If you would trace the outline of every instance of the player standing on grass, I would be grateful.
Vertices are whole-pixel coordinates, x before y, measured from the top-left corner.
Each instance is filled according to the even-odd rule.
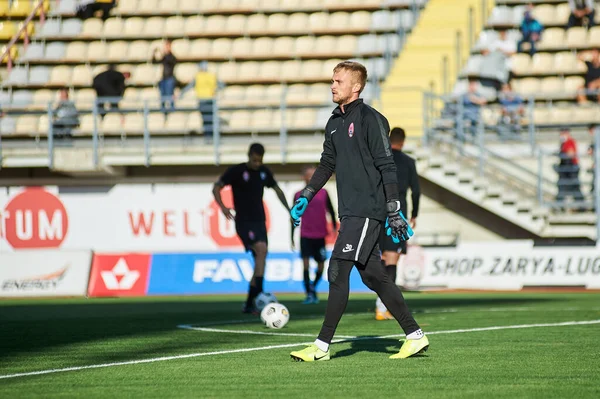
[[[393,158],[396,166],[400,197],[400,206],[403,214],[407,216],[407,201],[406,197],[408,189],[410,188],[412,201],[412,210],[410,224],[413,230],[416,226],[416,219],[418,214],[420,195],[420,190],[415,160],[402,151],[406,137],[405,132],[402,128],[396,127],[391,130],[390,137]],[[382,259],[386,267],[387,273],[391,281],[395,283],[397,274],[397,264],[401,254],[407,254],[407,245],[406,241],[395,242],[382,230],[379,241],[380,248],[382,252]],[[376,302],[376,320],[382,320],[393,319],[393,317],[379,297]]]
[[[255,143],[249,146],[248,157],[248,162],[229,167],[214,185],[213,194],[217,203],[228,220],[235,220],[236,231],[247,251],[251,251],[253,256],[255,265],[253,276],[250,282],[247,300],[243,308],[243,313],[257,313],[253,302],[257,295],[262,292],[268,241],[263,203],[264,187],[273,188],[282,204],[289,209],[285,196],[281,189],[277,184],[271,171],[263,164],[264,148],[261,144]],[[232,214],[232,210],[224,205],[220,193],[223,187],[228,185],[232,187],[235,216]]]
[[[326,213],[329,212],[333,223],[333,231],[336,231],[336,215],[328,193],[325,189],[320,189],[314,197],[304,213],[303,218],[304,222],[301,226],[300,250],[304,268],[304,285],[306,294],[306,298],[303,304],[319,303],[316,293],[316,287],[322,276],[326,256],[325,239],[328,233],[327,228],[327,224]],[[309,261],[311,257],[316,261],[318,265],[316,275],[314,282],[310,282],[309,271]],[[314,174],[316,168],[311,166],[303,168],[303,177],[307,185]],[[291,235],[292,247],[295,247],[294,238],[295,225],[292,222]],[[300,191],[294,195],[294,202],[300,197],[302,192]]]
[[[350,271],[356,266],[365,285],[377,293],[404,331],[407,336],[398,353],[389,358],[406,358],[426,350],[430,343],[410,313],[399,288],[389,279],[382,263],[378,242],[380,231],[385,222],[386,234],[393,236],[396,241],[409,239],[413,233],[400,209],[400,198],[396,170],[388,136],[389,126],[385,118],[358,98],[367,81],[367,72],[364,66],[356,62],[344,61],[334,68],[331,86],[333,101],[338,104],[327,124],[320,164],[291,211],[292,218],[298,223],[308,204],[335,171],[337,179],[338,203],[341,225],[328,268],[329,296],[325,317],[320,333],[315,343],[302,350],[291,352],[291,358],[300,361],[330,360],[329,346],[348,301]]]

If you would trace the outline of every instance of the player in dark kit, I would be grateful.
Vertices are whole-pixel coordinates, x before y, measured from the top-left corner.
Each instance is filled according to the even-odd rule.
[[[399,352],[389,358],[406,358],[427,350],[429,342],[412,316],[399,289],[389,278],[382,264],[378,241],[381,229],[385,226],[386,234],[391,235],[395,241],[408,240],[413,233],[400,209],[400,200],[396,169],[390,146],[388,121],[358,97],[366,84],[367,72],[364,66],[356,62],[344,61],[334,68],[331,89],[334,102],[338,104],[327,124],[320,164],[291,211],[292,219],[298,223],[309,202],[335,172],[338,192],[338,206],[341,224],[328,269],[329,295],[325,317],[320,333],[315,343],[302,350],[290,352],[293,360],[306,361],[330,360],[329,346],[348,301],[350,271],[356,266],[365,285],[377,293],[405,332],[406,338]]]
[[[304,269],[303,273],[306,298],[303,304],[315,304],[319,302],[316,292],[316,288],[322,276],[324,268],[324,263],[326,259],[326,246],[325,239],[328,234],[326,215],[328,211],[331,216],[333,224],[333,231],[336,231],[336,215],[331,200],[327,191],[323,188],[316,194],[307,208],[303,216],[304,224],[302,222],[300,238],[300,250]],[[317,263],[317,269],[315,280],[311,283],[309,275],[309,263],[311,256]],[[311,166],[303,169],[303,177],[307,185],[308,184],[316,168]],[[294,238],[295,222],[292,223],[291,236],[292,246],[295,247]],[[302,192],[300,191],[294,195],[294,202],[301,196]]]
[[[268,247],[268,240],[265,221],[265,213],[263,205],[264,186],[274,189],[282,204],[289,210],[289,207],[283,192],[277,184],[271,171],[263,164],[264,148],[260,143],[254,143],[249,147],[247,163],[230,166],[214,185],[213,194],[224,215],[230,220],[235,220],[236,231],[247,251],[251,251],[254,258],[255,265],[253,276],[250,282],[247,300],[243,308],[243,313],[256,313],[253,301],[258,294],[262,292],[266,258]],[[230,212],[233,210],[224,205],[220,193],[223,187],[228,185],[232,187],[235,216]]]
[[[396,127],[391,130],[390,137],[393,158],[396,165],[399,189],[401,210],[404,215],[408,215],[406,195],[409,188],[411,189],[412,209],[410,223],[412,229],[416,229],[416,219],[418,214],[420,195],[420,189],[415,160],[402,151],[406,137],[405,132],[402,128]],[[386,267],[387,274],[392,282],[396,282],[397,270],[397,264],[401,254],[407,254],[407,248],[406,241],[395,242],[382,231],[380,235],[379,245],[382,252],[382,259]],[[382,302],[378,297],[376,304],[376,320],[382,320],[393,319],[393,317]]]

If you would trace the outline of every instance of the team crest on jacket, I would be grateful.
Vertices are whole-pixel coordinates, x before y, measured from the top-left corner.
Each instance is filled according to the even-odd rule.
[[[244,180],[244,181],[248,182],[249,180],[249,176],[250,178],[248,171],[244,171],[242,176]]]
[[[349,137],[353,137],[354,133],[354,124],[353,122],[349,125],[348,132]]]

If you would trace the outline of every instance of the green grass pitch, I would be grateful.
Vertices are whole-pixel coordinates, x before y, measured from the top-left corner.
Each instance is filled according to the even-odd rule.
[[[600,398],[600,294],[524,293],[410,293],[405,296],[418,321],[429,336],[431,346],[425,355],[404,360],[389,360],[388,356],[399,349],[398,338],[375,338],[402,333],[395,321],[375,321],[373,313],[375,295],[353,294],[337,334],[359,338],[332,345],[332,358],[330,362],[296,363],[290,359],[289,352],[313,341],[321,326],[326,300],[318,305],[301,305],[299,295],[280,295],[278,299],[290,309],[291,317],[289,324],[279,331],[264,328],[257,317],[240,314],[242,296],[228,296],[119,299],[3,300],[0,305],[0,398],[49,397],[113,398],[121,397],[165,398],[170,397],[293,398],[389,398]],[[181,329],[180,325],[190,325],[212,330]],[[37,371],[52,371],[46,374],[13,376]],[[251,332],[276,333],[281,335],[255,334]]]

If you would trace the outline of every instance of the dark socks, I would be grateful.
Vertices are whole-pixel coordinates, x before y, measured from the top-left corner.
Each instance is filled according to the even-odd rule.
[[[315,279],[313,285],[313,289],[316,294],[316,288],[322,277],[322,272],[317,271]]]
[[[254,280],[254,285],[250,284],[249,289],[246,305],[247,308],[255,306],[253,302],[256,297],[263,289],[263,277],[255,277]]]
[[[304,285],[305,291],[307,295],[310,294],[311,290],[310,279],[308,270],[304,270],[303,276],[304,280]]]
[[[396,283],[397,273],[397,266],[395,265],[387,265],[386,268],[387,275],[388,275],[390,279],[394,284]]]

